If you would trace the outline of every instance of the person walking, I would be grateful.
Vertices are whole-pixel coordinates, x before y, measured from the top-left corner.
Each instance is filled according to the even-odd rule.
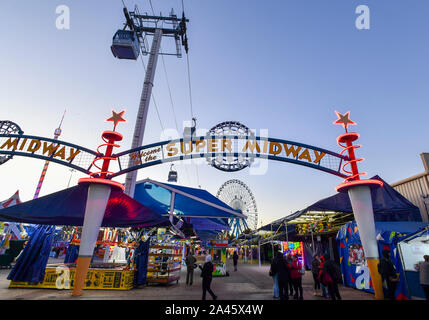
[[[342,300],[338,287],[338,283],[342,280],[341,272],[338,265],[332,260],[331,260],[329,255],[325,254],[324,258],[325,262],[323,264],[320,281],[326,286],[327,286],[329,294],[332,300]]]
[[[233,255],[233,259],[234,271],[237,271],[238,257],[239,259],[238,253],[237,251],[239,250],[235,249]]]
[[[279,294],[280,300],[289,300],[288,289],[288,285],[291,281],[291,275],[290,270],[287,263],[284,258],[282,252],[277,252],[276,257],[273,261],[272,267],[272,271],[274,275],[277,275],[278,283]]]
[[[272,261],[270,269],[269,274],[273,279],[273,297],[274,299],[278,299],[280,298],[279,293],[279,285],[278,281],[277,264],[278,257],[276,254],[276,256]]]
[[[199,267],[201,270],[201,277],[203,278],[202,283],[202,300],[206,300],[206,291],[208,291],[210,295],[211,295],[213,300],[217,300],[217,297],[210,288],[212,280],[212,274],[214,270],[214,266],[211,261],[212,258],[211,255],[207,255],[205,259],[205,263],[202,268],[200,264]]]
[[[303,274],[302,272],[303,268],[302,263],[299,261],[297,253],[293,256],[293,260],[291,270],[291,275],[293,286],[295,292],[294,295],[294,299],[297,300],[303,300],[302,276]]]
[[[186,285],[188,285],[192,286],[193,282],[194,264],[195,266],[196,260],[196,259],[192,251],[190,249],[185,260],[186,266],[187,266]]]
[[[292,256],[289,252],[286,256],[286,262],[288,266],[289,270],[291,270],[293,259],[292,260]],[[294,292],[292,280],[291,278],[288,284],[289,290],[289,295],[292,296],[294,295]]]
[[[321,271],[320,266],[321,262],[320,262],[318,254],[315,254],[313,258],[312,265],[312,272],[314,283],[314,296],[317,296],[321,288],[320,283],[318,277],[319,279],[320,269]]]
[[[396,269],[393,263],[390,258],[390,251],[385,249],[382,252],[382,256],[383,256],[378,265],[378,270],[382,278],[384,288],[386,289],[386,298],[390,300],[395,300],[395,293],[398,281],[399,281],[396,271]]]
[[[325,260],[325,258],[322,254],[320,257],[320,263],[318,279],[319,282],[322,290],[322,297],[327,298],[328,298],[329,294],[327,293],[327,289],[326,287],[321,280],[322,280],[322,273],[323,267]]]
[[[429,300],[429,255],[423,255],[424,261],[417,264],[416,268],[420,273],[420,285],[421,285],[426,297],[426,300]]]

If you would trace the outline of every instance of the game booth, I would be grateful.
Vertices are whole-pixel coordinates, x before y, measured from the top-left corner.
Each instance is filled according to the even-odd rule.
[[[212,256],[212,260],[214,267],[213,276],[217,277],[222,276],[227,276],[228,274],[226,264],[226,257],[228,245],[228,239],[222,240],[217,240],[212,240],[208,241],[207,245],[208,253]]]
[[[388,250],[391,254],[391,259],[395,266],[396,270],[399,275],[399,280],[395,294],[396,300],[403,300],[415,298],[424,298],[424,293],[419,283],[419,275],[415,265],[424,260],[422,255],[429,254],[429,224],[424,222],[402,222],[375,222],[376,228],[379,252],[382,257],[382,250]],[[368,292],[374,293],[370,276],[356,222],[353,221],[348,223],[340,229],[337,236],[338,244],[338,249],[340,253],[340,263],[343,276],[344,284],[349,287]]]

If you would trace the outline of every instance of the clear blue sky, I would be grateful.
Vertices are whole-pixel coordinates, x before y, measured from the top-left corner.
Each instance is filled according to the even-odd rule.
[[[335,139],[343,130],[331,124],[335,119],[334,110],[351,112],[351,118],[359,124],[351,128],[361,133],[359,155],[367,159],[359,168],[370,176],[378,174],[388,182],[394,182],[423,171],[419,154],[428,150],[429,132],[426,128],[429,115],[429,21],[427,17],[429,2],[421,0],[371,1],[338,0],[320,1],[185,0],[185,8],[189,23],[190,62],[193,104],[199,127],[208,129],[221,121],[236,120],[256,130],[268,129],[270,136],[309,144],[340,152]],[[111,38],[124,21],[121,0],[47,0],[43,1],[3,0],[0,4],[0,38],[4,45],[0,53],[0,118],[18,123],[27,134],[51,137],[60,120],[63,110],[67,109],[61,139],[95,149],[101,142],[100,133],[111,126],[104,122],[112,110],[126,109],[127,123],[118,127],[125,137],[121,150],[129,149],[142,86],[144,73],[141,62],[115,60],[110,51]],[[270,162],[268,172],[262,176],[249,175],[249,170],[227,174],[203,164],[198,167],[200,185],[214,194],[223,182],[233,177],[242,180],[253,190],[263,224],[279,218],[332,194],[342,179],[311,169],[289,164]],[[43,165],[43,161],[16,157],[0,167],[1,181],[0,200],[5,200],[19,188],[23,201],[32,199]],[[179,126],[191,118],[185,58],[166,56],[165,62]],[[164,128],[175,128],[162,61],[158,62],[154,92]],[[69,169],[51,163],[41,196],[66,188],[70,177]],[[161,126],[151,103],[144,143],[160,141]],[[71,12],[71,30],[63,31],[55,29],[56,7],[62,4],[69,5]],[[363,3],[371,9],[371,30],[357,30],[355,26],[355,8]],[[198,186],[195,166],[178,162],[179,184]],[[169,164],[140,170],[139,179],[148,177],[166,182]],[[167,15],[173,6],[177,13],[181,12],[181,0],[152,0],[155,11]],[[125,0],[129,8],[138,3],[141,12],[150,12],[149,0]],[[75,185],[82,175],[74,173],[70,186]]]

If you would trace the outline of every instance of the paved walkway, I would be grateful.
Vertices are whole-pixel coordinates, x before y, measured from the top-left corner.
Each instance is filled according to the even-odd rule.
[[[186,286],[186,269],[182,267],[181,278],[178,284],[175,283],[167,286],[159,285],[152,285],[127,291],[105,290],[85,290],[83,296],[76,298],[71,296],[71,290],[33,289],[19,289],[17,288],[9,289],[9,280],[7,280],[7,276],[11,270],[0,270],[0,300],[9,299],[15,300],[34,299],[110,299],[147,300],[200,300],[202,294],[200,271],[197,269],[194,274],[194,282],[193,286]],[[212,289],[217,296],[219,300],[273,300],[272,289],[272,278],[268,276],[269,270],[269,265],[264,265],[260,268],[255,264],[238,264],[238,272],[234,272],[232,267],[228,268],[230,275],[229,277],[219,277],[213,278]],[[344,300],[374,300],[374,295],[346,287],[340,286],[340,291]],[[307,271],[303,279],[304,300],[325,300],[325,298],[313,296],[313,281],[311,273]],[[211,299],[210,295],[206,295],[208,299]]]

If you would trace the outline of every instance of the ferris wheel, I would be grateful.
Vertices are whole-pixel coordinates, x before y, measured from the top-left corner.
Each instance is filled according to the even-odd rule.
[[[255,199],[250,189],[246,184],[239,180],[235,179],[225,182],[220,188],[217,193],[217,197],[235,210],[238,210],[248,218],[246,219],[242,219],[238,218],[234,219],[229,219],[229,225],[231,229],[231,232],[235,237],[242,233],[247,229],[257,229],[258,215],[257,208]]]
[[[220,123],[210,129],[208,133],[211,136],[221,137],[230,135],[244,137],[248,136],[253,137],[254,133],[246,126],[236,121],[226,121],[221,123]],[[208,159],[210,165],[220,170],[224,171],[233,172],[241,170],[251,165],[254,159],[249,160],[245,159],[241,156],[236,157],[219,155],[218,157]]]
[[[21,135],[24,133],[20,127],[15,123],[10,121],[4,121],[0,120],[0,134],[12,134]],[[7,155],[5,156],[0,156],[0,165],[3,164],[14,157],[11,155]],[[19,142],[19,137],[18,140]]]

